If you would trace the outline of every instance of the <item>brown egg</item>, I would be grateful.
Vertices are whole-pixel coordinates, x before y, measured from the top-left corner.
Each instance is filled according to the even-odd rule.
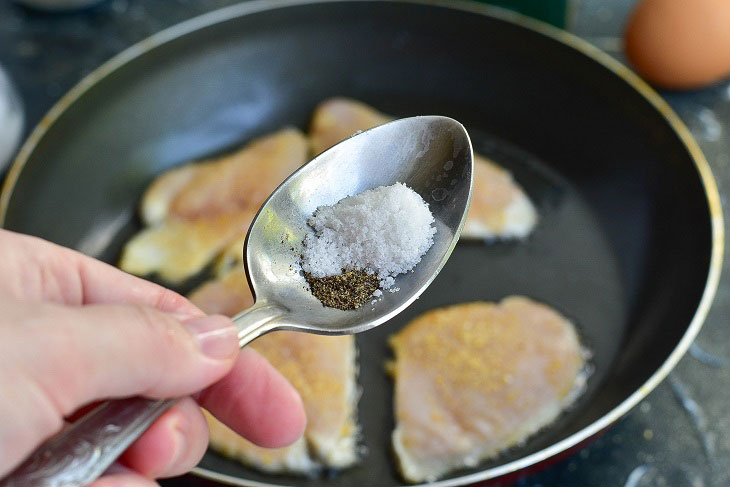
[[[625,34],[626,54],[637,71],[649,82],[662,87],[674,89],[684,89],[697,88],[719,80],[730,74],[730,0],[644,0],[639,2],[629,19]]]

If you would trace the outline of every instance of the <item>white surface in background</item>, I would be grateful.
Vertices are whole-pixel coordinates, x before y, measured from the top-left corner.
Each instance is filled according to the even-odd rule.
[[[8,164],[17,147],[22,133],[24,120],[22,104],[17,93],[5,71],[0,66],[0,171],[2,171]]]

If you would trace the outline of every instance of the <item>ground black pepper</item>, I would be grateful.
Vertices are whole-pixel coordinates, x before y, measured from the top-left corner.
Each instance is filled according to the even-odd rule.
[[[324,306],[345,310],[352,310],[358,308],[372,297],[373,292],[379,288],[379,280],[376,274],[369,274],[361,270],[343,271],[341,274],[319,278],[315,277],[308,273],[304,273],[305,278],[309,284],[312,294],[320,300]]]

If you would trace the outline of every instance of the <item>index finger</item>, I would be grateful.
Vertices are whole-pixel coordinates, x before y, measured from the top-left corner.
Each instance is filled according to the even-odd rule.
[[[134,304],[156,308],[165,312],[195,316],[203,315],[202,311],[183,296],[167,288],[135,276],[131,275],[112,266],[76,252],[78,274],[82,288],[82,304]]]
[[[9,277],[0,285],[7,295],[22,301],[49,301],[69,305],[102,304],[132,304],[155,308],[167,312],[198,317],[204,313],[182,296],[161,286],[126,273],[112,266],[72,250],[38,238],[0,229],[0,250],[4,257],[0,265],[1,274]]]

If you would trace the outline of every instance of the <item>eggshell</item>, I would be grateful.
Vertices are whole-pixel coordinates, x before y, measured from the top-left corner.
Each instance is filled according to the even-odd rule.
[[[644,0],[639,2],[629,19],[625,33],[626,54],[634,67],[647,81],[662,87],[674,89],[697,88],[719,80],[730,74],[730,0]]]

